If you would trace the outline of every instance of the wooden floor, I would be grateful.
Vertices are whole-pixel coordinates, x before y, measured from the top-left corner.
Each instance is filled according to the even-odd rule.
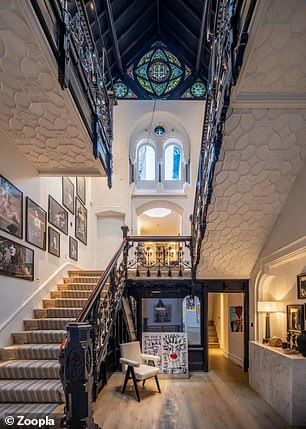
[[[291,428],[274,410],[249,387],[246,374],[243,373],[241,368],[224,358],[220,350],[216,349],[210,351],[210,371],[206,373],[192,373],[190,379],[160,380],[162,394],[157,393],[154,379],[147,381],[144,389],[140,386],[141,403],[138,403],[131,385],[126,394],[121,394],[123,375],[119,373],[114,374],[94,405],[94,419],[97,424],[104,429],[256,429],[286,429]]]

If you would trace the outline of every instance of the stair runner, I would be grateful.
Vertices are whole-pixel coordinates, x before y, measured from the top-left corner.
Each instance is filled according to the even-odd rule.
[[[8,415],[18,413],[36,415],[49,415],[56,412],[57,407],[64,402],[64,394],[59,375],[59,364],[58,360],[59,346],[66,335],[66,325],[75,320],[101,276],[102,272],[94,271],[80,271],[76,272],[69,272],[69,277],[63,279],[63,283],[57,285],[57,290],[51,291],[49,299],[43,299],[42,308],[34,309],[34,319],[24,320],[24,331],[12,334],[13,345],[0,349],[0,419]]]
[[[208,322],[208,338],[209,348],[220,348],[219,340],[218,339],[218,335],[213,321],[212,320]]]

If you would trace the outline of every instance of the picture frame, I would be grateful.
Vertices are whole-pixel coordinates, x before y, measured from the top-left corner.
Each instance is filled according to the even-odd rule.
[[[76,177],[76,194],[80,199],[85,206],[86,204],[86,181],[85,177]]]
[[[287,331],[301,332],[304,328],[305,323],[304,320],[304,305],[302,304],[290,304],[292,305],[287,305]]]
[[[62,202],[63,206],[67,208],[73,215],[74,213],[74,202],[75,196],[74,185],[72,181],[67,177],[62,177]]]
[[[46,234],[47,214],[45,210],[28,197],[26,197],[26,235],[25,240],[29,243],[43,250],[46,250]]]
[[[297,276],[297,298],[300,299],[306,299],[306,273],[302,273],[298,275]]]
[[[23,193],[14,185],[4,177],[0,174],[0,229],[18,238],[23,239]]]
[[[6,237],[0,236],[0,274],[2,275],[9,276],[25,280],[34,281],[34,250],[27,247],[21,244],[17,243]]]
[[[69,258],[74,259],[72,260],[78,261],[78,241],[72,237],[70,235],[69,237]]]
[[[80,200],[76,197],[75,202],[75,237],[79,240],[84,244],[87,245],[87,210]]]
[[[53,255],[57,257],[60,257],[60,233],[51,227],[49,225],[48,230],[48,252]]]
[[[48,217],[49,223],[65,234],[68,235],[68,214],[67,210],[62,207],[51,195],[49,195],[48,200]]]
[[[244,324],[243,317],[243,308],[240,304],[239,306],[230,306],[229,309],[229,324],[230,332],[233,333],[239,333],[243,332],[243,322]]]

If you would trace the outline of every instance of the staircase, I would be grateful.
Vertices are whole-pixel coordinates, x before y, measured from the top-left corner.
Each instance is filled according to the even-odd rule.
[[[34,309],[33,319],[24,320],[24,331],[12,333],[13,345],[0,349],[0,417],[16,413],[49,415],[56,412],[57,407],[64,402],[64,394],[59,376],[59,370],[60,366],[58,362],[59,346],[66,335],[66,325],[75,320],[101,276],[102,272],[94,271],[69,272],[69,277],[63,279],[63,283],[57,285],[57,290],[50,291],[50,298],[43,300],[42,308]]]
[[[209,321],[208,322],[208,342],[209,348],[220,348],[220,346],[216,329],[213,321],[211,320]]]

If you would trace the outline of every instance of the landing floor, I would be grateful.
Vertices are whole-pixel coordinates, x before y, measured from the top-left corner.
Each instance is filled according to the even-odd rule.
[[[286,429],[291,428],[274,410],[249,387],[246,374],[239,367],[223,356],[221,351],[213,348],[210,352],[210,371],[206,373],[192,373],[190,379],[180,379],[172,380],[166,379],[160,380],[162,394],[157,393],[154,379],[146,382],[145,390],[140,387],[141,403],[137,402],[130,383],[130,389],[127,389],[127,394],[121,395],[123,375],[119,373],[114,374],[106,387],[101,393],[94,407],[95,422],[105,429],[262,429]]]

